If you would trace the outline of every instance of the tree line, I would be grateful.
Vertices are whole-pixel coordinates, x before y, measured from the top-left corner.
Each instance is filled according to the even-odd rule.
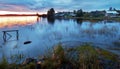
[[[100,11],[96,10],[97,11],[86,12],[81,9],[77,10],[74,10],[73,12],[75,15],[75,17],[104,17],[106,12],[105,10]],[[47,13],[47,18],[50,19],[54,19],[55,17],[55,12],[54,8],[52,8],[48,10]],[[120,10],[116,10],[115,8],[110,7],[109,10],[113,11],[113,10],[119,13],[120,16]]]

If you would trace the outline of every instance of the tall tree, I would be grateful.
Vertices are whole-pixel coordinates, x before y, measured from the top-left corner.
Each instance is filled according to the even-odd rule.
[[[48,10],[47,14],[47,18],[49,23],[54,23],[55,19],[55,12],[53,8],[52,8]]]
[[[117,11],[119,16],[120,16],[120,10],[115,10]]]
[[[109,11],[112,11],[114,9],[111,7],[110,6]]]
[[[76,13],[76,17],[83,17],[83,13],[82,9],[78,10]]]
[[[73,13],[76,14],[76,10],[73,10]]]
[[[47,15],[48,19],[49,17],[50,19],[55,17],[55,12],[53,8],[52,7],[49,11],[48,9]]]

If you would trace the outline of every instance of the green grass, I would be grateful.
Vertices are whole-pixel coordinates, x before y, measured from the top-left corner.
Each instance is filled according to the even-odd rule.
[[[88,44],[84,44],[86,45],[80,46],[76,49],[79,53],[79,62],[78,62],[80,66],[80,68],[84,69],[88,69],[89,67],[93,69],[97,69],[100,68],[98,60],[98,54],[94,47],[93,47]]]

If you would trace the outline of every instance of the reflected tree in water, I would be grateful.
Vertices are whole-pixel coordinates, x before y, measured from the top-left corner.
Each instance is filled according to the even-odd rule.
[[[77,24],[82,24],[83,20],[84,19],[76,19]]]
[[[55,21],[55,19],[53,18],[47,18],[48,23],[49,23],[53,24]]]

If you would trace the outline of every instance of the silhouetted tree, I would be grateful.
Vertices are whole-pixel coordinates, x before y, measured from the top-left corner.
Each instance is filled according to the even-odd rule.
[[[84,12],[84,15],[82,16],[86,17],[90,17],[90,13],[88,12]]]
[[[101,11],[92,11],[90,12],[90,16],[95,17],[104,17],[106,12],[105,10]]]
[[[109,11],[112,11],[113,10],[111,6],[109,9]]]
[[[120,10],[115,10],[117,11],[119,16],[120,16]]]
[[[55,16],[55,12],[53,8],[52,7],[49,11],[48,9],[47,16],[49,18],[54,18]]]
[[[73,13],[76,14],[76,10],[73,10]]]
[[[55,12],[53,8],[52,7],[49,11],[48,9],[47,16],[48,22],[53,23],[54,23],[55,19]]]
[[[116,11],[116,8],[113,8],[114,11]]]
[[[78,10],[76,13],[76,17],[83,17],[83,13],[82,9]]]

